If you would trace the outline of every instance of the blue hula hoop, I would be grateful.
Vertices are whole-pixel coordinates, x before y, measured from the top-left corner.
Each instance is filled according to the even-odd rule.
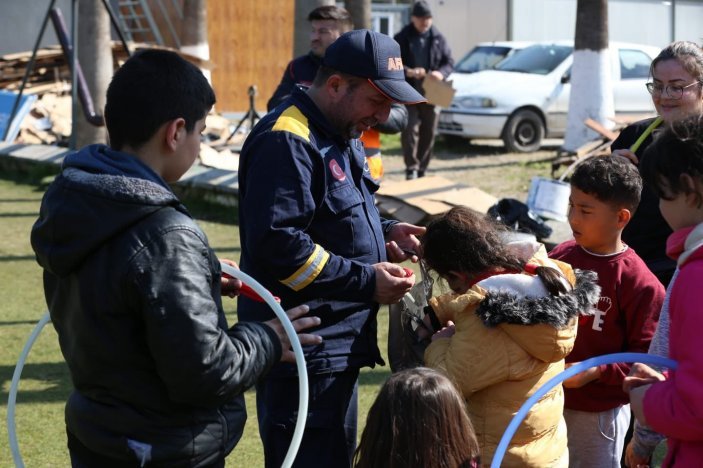
[[[607,364],[626,362],[635,362],[654,365],[671,369],[676,369],[677,365],[676,361],[659,356],[642,353],[624,352],[626,353],[616,353],[599,356],[588,359],[572,366],[553,377],[539,388],[521,407],[512,419],[498,445],[491,464],[491,468],[499,468],[509,444],[518,428],[532,406],[551,389],[565,380],[592,367]]]

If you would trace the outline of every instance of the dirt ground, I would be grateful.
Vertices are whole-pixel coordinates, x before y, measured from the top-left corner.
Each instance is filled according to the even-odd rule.
[[[436,175],[477,187],[498,198],[515,198],[525,203],[531,178],[536,176],[551,177],[551,162],[556,156],[561,140],[547,140],[547,145],[537,152],[531,153],[507,153],[499,140],[476,140],[472,141],[455,139],[448,140],[440,136],[435,147],[434,155],[427,172],[428,175]],[[403,180],[405,176],[403,159],[399,147],[394,139],[386,146],[382,145],[385,178],[392,180]]]
[[[427,171],[427,175],[436,175],[479,188],[497,198],[513,198],[523,202],[527,202],[527,195],[532,177],[552,178],[552,164],[563,141],[559,139],[545,140],[545,144],[540,151],[532,153],[507,153],[500,140],[476,140],[446,139],[440,136],[435,147],[434,156]],[[398,138],[384,139],[382,136],[382,147],[384,167],[384,180],[405,180],[405,168]],[[547,246],[551,247],[572,237],[568,223],[551,220],[544,221],[552,228],[552,234],[547,238],[541,239]],[[567,167],[562,167],[557,170],[557,178]]]

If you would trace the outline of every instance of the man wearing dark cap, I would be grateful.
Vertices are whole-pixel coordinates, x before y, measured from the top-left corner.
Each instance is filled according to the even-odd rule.
[[[294,466],[350,467],[356,443],[357,407],[357,381],[360,368],[383,363],[377,344],[376,319],[380,304],[397,303],[413,285],[415,276],[406,277],[403,268],[393,263],[408,259],[407,251],[417,251],[422,227],[381,219],[373,201],[378,186],[370,176],[358,137],[362,132],[388,118],[392,101],[411,105],[425,100],[405,79],[399,45],[388,36],[367,30],[356,30],[344,34],[327,48],[322,64],[309,90],[296,89],[286,101],[260,120],[246,140],[240,156],[239,179],[239,220],[241,239],[241,268],[280,298],[285,309],[304,303],[310,307],[310,315],[321,317],[322,324],[313,332],[323,337],[322,344],[304,348],[310,386],[310,404],[305,432]],[[257,386],[257,410],[267,467],[280,467],[292,439],[298,406],[298,379],[294,365],[276,365]],[[237,310],[240,321],[267,320],[273,312],[265,305],[240,296]]]
[[[323,5],[312,10],[308,16],[311,27],[310,36],[310,51],[305,55],[297,57],[288,64],[281,81],[267,104],[267,111],[270,111],[289,97],[295,87],[309,88],[320,66],[325,52],[328,46],[344,33],[350,31],[353,27],[351,16],[346,9],[332,5]],[[376,181],[380,183],[383,173],[383,165],[381,156],[380,133],[386,133],[393,134],[401,132],[407,124],[407,111],[404,105],[397,103],[393,103],[389,117],[387,121],[363,132],[361,137],[371,174]]]
[[[411,23],[405,26],[395,37],[400,46],[407,80],[415,89],[424,94],[423,79],[445,80],[453,70],[454,63],[450,49],[445,38],[432,24],[432,13],[426,1],[421,0],[414,3],[411,12]],[[423,103],[416,106],[408,107],[408,124],[401,134],[401,141],[406,169],[406,180],[424,176],[431,158],[440,108],[429,103]]]

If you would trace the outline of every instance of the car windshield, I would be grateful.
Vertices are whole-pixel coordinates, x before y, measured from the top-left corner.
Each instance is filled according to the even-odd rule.
[[[552,71],[570,55],[572,51],[572,47],[568,46],[552,45],[532,45],[515,53],[498,64],[495,69],[504,71],[546,75]]]
[[[471,50],[468,54],[461,59],[455,67],[455,72],[470,73],[492,68],[509,54],[512,49],[511,47],[489,45],[491,46],[477,46]]]

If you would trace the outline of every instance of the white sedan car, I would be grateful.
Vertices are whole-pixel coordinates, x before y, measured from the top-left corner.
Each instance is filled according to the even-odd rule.
[[[563,137],[566,128],[570,89],[570,74],[573,56],[572,41],[534,44],[516,52],[497,64],[494,69],[469,74],[456,72],[449,77],[457,91],[450,107],[441,111],[438,130],[442,134],[454,135],[470,138],[501,138],[509,151],[530,152],[539,149],[544,137]],[[645,84],[648,80],[651,61],[659,52],[658,48],[642,45],[610,42],[610,50],[615,113],[622,116],[652,114],[654,109],[650,95],[646,92]]]

